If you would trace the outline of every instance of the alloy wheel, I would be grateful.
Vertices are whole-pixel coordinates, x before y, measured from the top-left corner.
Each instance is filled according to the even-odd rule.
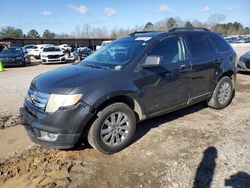
[[[100,134],[102,142],[110,146],[118,146],[122,144],[126,139],[128,136],[130,129],[130,125],[129,120],[125,113],[121,112],[115,112],[111,114],[104,120],[104,121],[101,127],[101,131]]]

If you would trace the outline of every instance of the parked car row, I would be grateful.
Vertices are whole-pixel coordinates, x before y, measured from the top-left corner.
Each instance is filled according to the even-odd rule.
[[[239,36],[235,37],[225,37],[225,40],[229,43],[250,43],[250,36]]]
[[[0,59],[3,62],[4,66],[15,66],[19,65],[24,66],[31,62],[31,57],[41,60],[42,65],[43,64],[54,63],[64,63],[66,62],[66,58],[71,58],[78,61],[82,60],[94,52],[90,48],[84,47],[74,48],[66,44],[61,45],[57,46],[52,44],[41,44],[37,45],[28,45],[21,47],[10,46],[10,47],[4,46],[6,47],[1,48],[0,55]],[[75,51],[71,50],[75,49]]]

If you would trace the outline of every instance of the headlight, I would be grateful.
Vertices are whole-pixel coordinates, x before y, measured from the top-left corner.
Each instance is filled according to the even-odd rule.
[[[17,60],[22,60],[24,58],[22,57],[16,57]]]
[[[51,94],[48,101],[45,111],[47,112],[51,112],[52,113],[59,109],[60,107],[64,107],[71,106],[75,104],[81,99],[82,95],[83,94],[66,95]]]
[[[47,57],[47,55],[42,55],[42,57]]]

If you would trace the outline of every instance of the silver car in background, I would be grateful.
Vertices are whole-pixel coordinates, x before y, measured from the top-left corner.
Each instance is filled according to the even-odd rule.
[[[248,51],[248,52],[241,56],[238,62],[237,61],[237,65],[238,71],[246,72],[250,72],[250,51]]]

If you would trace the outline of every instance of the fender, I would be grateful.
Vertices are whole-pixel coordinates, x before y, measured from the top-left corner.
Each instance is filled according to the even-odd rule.
[[[142,120],[146,118],[144,107],[141,98],[141,94],[139,90],[134,83],[130,80],[131,81],[125,80],[116,80],[118,81],[113,81],[112,84],[103,85],[95,85],[95,89],[94,92],[90,89],[93,92],[88,92],[84,93],[84,97],[83,98],[84,102],[93,107],[93,108],[98,110],[102,105],[113,100],[118,101],[123,101],[124,99],[131,104],[132,104],[131,108],[138,114],[139,118],[139,120]]]
[[[220,68],[216,71],[220,70],[220,72],[217,72],[215,86],[213,87],[215,87],[217,82],[224,76],[229,76],[232,80],[233,84],[233,88],[235,88],[236,81],[236,77],[237,71],[236,67],[231,60],[228,59],[226,60],[222,63],[220,64]]]

